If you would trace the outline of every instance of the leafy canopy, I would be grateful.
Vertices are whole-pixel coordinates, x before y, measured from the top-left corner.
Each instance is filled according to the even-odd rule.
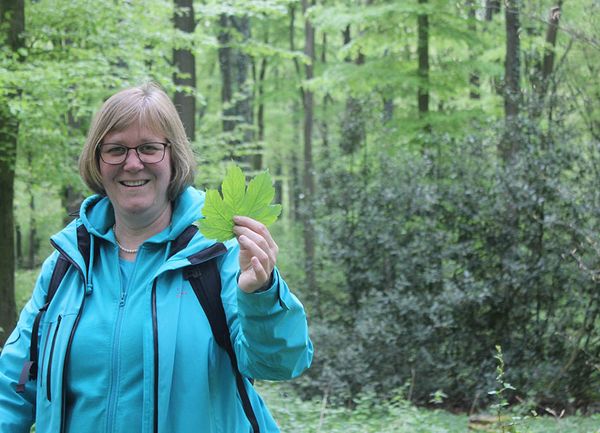
[[[221,186],[222,195],[216,190],[209,189],[206,193],[205,201],[202,211],[204,218],[199,221],[199,230],[205,237],[222,242],[234,237],[233,226],[233,217],[237,215],[250,217],[268,226],[276,221],[282,210],[282,206],[278,204],[270,204],[274,197],[275,193],[271,176],[267,171],[262,172],[251,179],[246,189],[245,176],[238,165],[230,165]]]

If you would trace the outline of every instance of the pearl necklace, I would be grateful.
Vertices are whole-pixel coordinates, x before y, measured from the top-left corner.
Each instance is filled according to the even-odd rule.
[[[115,240],[120,250],[128,254],[135,254],[138,252],[139,248],[133,249],[128,249],[122,246],[119,242],[116,235],[116,224],[113,225],[113,230],[115,238]]]

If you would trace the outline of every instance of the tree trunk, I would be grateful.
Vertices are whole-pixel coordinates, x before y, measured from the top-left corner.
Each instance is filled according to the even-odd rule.
[[[22,239],[22,234],[20,226],[18,223],[15,223],[16,249],[16,264],[17,268],[23,266],[23,260]]]
[[[176,70],[173,76],[173,81],[176,86],[185,86],[186,90],[176,90],[174,97],[174,102],[183,123],[188,138],[191,142],[195,140],[195,114],[196,110],[195,97],[196,82],[195,59],[191,49],[173,49],[173,60]],[[193,33],[195,29],[195,22],[193,4],[193,0],[175,0],[175,11],[173,20],[176,29],[186,33]]]
[[[418,15],[418,44],[417,48],[418,54],[418,74],[419,78],[418,95],[418,110],[420,119],[426,119],[429,112],[429,25],[428,16],[425,12]],[[427,133],[431,131],[431,125],[425,120],[424,129]],[[419,5],[427,5],[428,0],[419,0]]]
[[[231,36],[229,29],[229,22],[227,14],[221,14],[219,18],[220,30],[218,37],[219,45],[218,54],[221,77],[221,99],[223,106],[223,113],[222,128],[224,132],[228,132],[234,130],[234,124],[227,116],[230,109],[228,104],[231,104],[233,93],[232,76],[231,53],[232,49],[230,45]]]
[[[221,14],[219,22],[221,27],[218,38],[220,46],[218,52],[222,83],[221,100],[222,98],[223,131],[231,134],[229,141],[231,146],[230,156],[240,162],[251,165],[252,161],[251,157],[239,155],[239,146],[244,143],[251,143],[254,139],[253,124],[252,98],[248,78],[248,73],[250,62],[249,56],[238,49],[231,48],[232,36],[232,31],[236,31],[241,34],[243,41],[250,39],[250,22],[248,16],[237,17]]]
[[[331,99],[330,93],[326,93],[323,98],[322,105],[323,106],[321,119],[319,122],[320,133],[322,140],[323,155],[323,159],[327,162],[329,158],[329,139],[328,116],[327,114],[329,102]],[[322,37],[322,41],[321,64],[326,66],[327,60],[327,33],[323,31]]]
[[[477,7],[474,0],[467,0],[466,4],[468,11],[468,29],[471,34],[476,38],[477,29],[476,24],[477,20],[476,15],[476,9]],[[480,80],[478,71],[471,71],[469,79],[470,88],[469,95],[470,99],[480,99]],[[470,51],[470,57],[473,61],[476,56],[471,46]]]
[[[65,208],[65,213],[63,216],[63,225],[65,226],[73,220],[74,216],[78,214],[81,204],[84,199],[84,197],[81,193],[77,192],[75,188],[69,185],[62,188],[61,199],[64,210]]]
[[[362,100],[353,96],[349,96],[346,101],[344,116],[342,120],[340,147],[343,153],[347,154],[351,154],[358,150],[364,141],[366,134]],[[348,25],[343,33],[343,39],[344,45],[350,44],[351,40],[350,26]],[[359,53],[355,61],[356,66],[364,64],[365,59],[363,54]],[[352,59],[348,56],[344,61],[351,63]]]
[[[548,21],[543,59],[541,64],[538,63],[536,72],[533,79],[536,99],[534,103],[533,114],[533,118],[539,118],[544,108],[544,102],[547,92],[550,79],[553,71],[555,56],[555,49],[562,4],[559,0],[557,5],[551,8]]]
[[[259,152],[254,157],[252,163],[253,169],[256,171],[262,170],[263,161],[262,154],[262,149],[264,144],[265,134],[265,128],[264,115],[265,111],[264,90],[265,80],[267,68],[267,58],[263,58],[260,63],[260,67],[258,77],[258,82],[257,86],[258,96],[257,125],[258,131],[258,140]],[[268,44],[268,39],[264,42]]]
[[[304,113],[304,163],[303,178],[304,200],[304,232],[305,266],[307,285],[307,294],[313,299],[318,298],[315,269],[315,238],[313,201],[314,197],[315,187],[312,153],[312,142],[314,107],[314,103],[313,92],[309,89],[304,89],[304,97],[303,101]],[[308,0],[302,0],[302,9],[305,16],[305,40],[304,53],[310,62],[305,65],[305,77],[307,81],[311,80],[314,76],[315,46],[315,30],[310,20],[306,16],[306,12],[309,6]],[[314,305],[318,308],[318,302]]]
[[[12,115],[5,100],[0,100],[0,252],[0,317],[0,346],[3,346],[8,336],[14,327],[16,322],[15,287],[15,247],[13,206],[14,202],[14,187],[16,156],[18,135],[18,119]],[[24,45],[22,37],[25,29],[24,12],[24,0],[6,0],[0,3],[0,22],[8,24],[0,38],[11,50],[15,52]],[[18,97],[18,92],[5,97]]]
[[[520,101],[520,66],[519,15],[518,0],[506,0],[505,6],[506,36],[505,76],[504,89],[505,125],[506,128],[504,136],[500,143],[500,147],[499,151],[500,155],[505,162],[509,162],[520,149],[520,144],[519,121],[518,121]]]
[[[289,181],[289,188],[291,199],[290,205],[293,211],[289,213],[294,221],[302,221],[301,206],[301,199],[302,189],[300,185],[302,185],[300,160],[297,149],[301,149],[302,144],[301,143],[300,131],[301,127],[300,123],[301,121],[300,104],[296,99],[292,103],[292,114],[291,118],[292,122],[292,141],[293,145],[291,151],[291,163],[290,161],[291,171]]]
[[[500,9],[501,5],[500,0],[486,0],[485,20],[490,22],[493,18],[494,14],[500,13]]]
[[[32,185],[29,185],[30,201],[30,207],[29,230],[29,241],[28,260],[27,265],[28,269],[34,269],[36,265],[36,256],[38,241],[37,243],[36,216],[35,200]]]

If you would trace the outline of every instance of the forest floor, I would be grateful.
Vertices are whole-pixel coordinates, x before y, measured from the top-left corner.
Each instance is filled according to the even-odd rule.
[[[495,433],[600,433],[600,414],[588,417],[574,416],[559,418],[545,416],[539,417],[513,417],[508,413],[503,416],[503,425],[492,425],[470,424],[468,415],[454,414],[443,410],[421,409],[403,401],[385,405],[376,404],[366,399],[353,410],[326,406],[323,401],[302,401],[288,385],[266,382],[259,382],[255,385],[284,433],[440,433],[468,433],[477,431]]]
[[[321,400],[306,401],[299,398],[289,385],[259,381],[256,386],[279,425],[283,433],[466,433],[480,431],[495,433],[600,433],[600,413],[590,417],[572,416],[561,418],[545,416],[513,417],[508,411],[503,419],[504,425],[469,425],[468,415],[454,414],[446,411],[418,408],[405,401],[398,401],[388,404],[378,404],[366,398],[353,410],[337,407],[329,407]],[[18,310],[22,308],[29,298],[39,270],[19,270],[16,275],[16,299]]]

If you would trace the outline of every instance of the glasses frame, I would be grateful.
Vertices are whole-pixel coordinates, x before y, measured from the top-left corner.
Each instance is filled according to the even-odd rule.
[[[98,147],[98,154],[101,160],[105,163],[109,165],[120,165],[124,163],[127,159],[130,150],[134,150],[138,159],[144,164],[155,164],[159,163],[163,161],[166,153],[166,149],[171,146],[169,142],[153,142],[148,142],[142,143],[134,147],[128,147],[123,144],[119,143],[101,143]],[[139,147],[149,144],[159,144],[163,146],[163,151],[161,159],[157,161],[153,162],[145,162],[140,155],[139,151]],[[102,150],[101,150],[104,145],[120,146],[126,149],[126,153],[125,153],[122,161],[117,163],[113,162],[107,162],[102,156]]]

